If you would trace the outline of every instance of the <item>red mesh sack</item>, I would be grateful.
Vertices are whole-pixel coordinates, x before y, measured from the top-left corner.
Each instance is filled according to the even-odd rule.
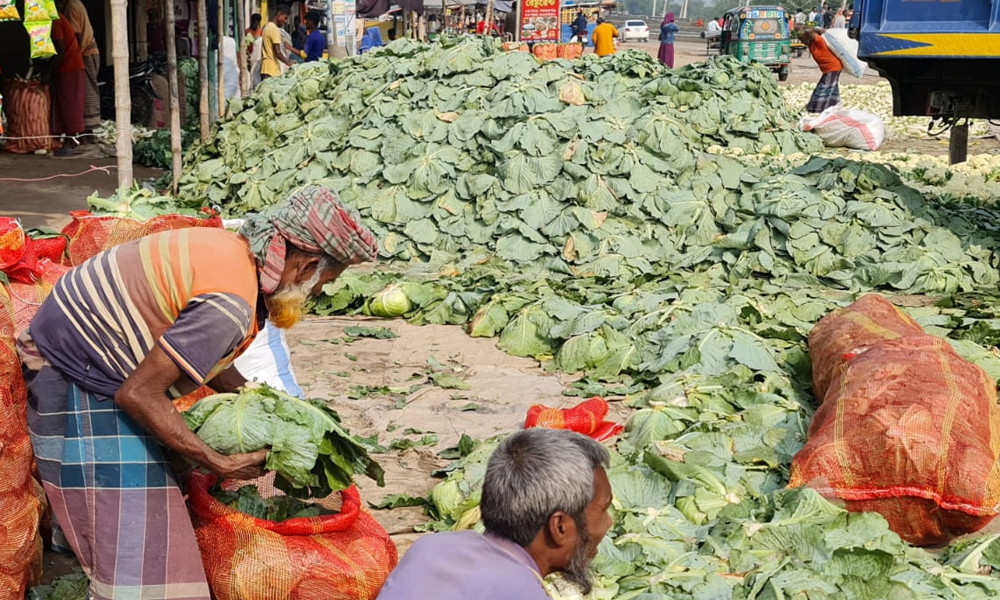
[[[843,362],[877,343],[905,336],[923,334],[923,330],[917,323],[882,296],[870,293],[849,306],[831,313],[819,321],[810,333],[809,341],[815,397],[820,400],[825,397],[830,380]]]
[[[994,383],[981,369],[958,356],[947,341],[921,333],[874,342],[858,336],[865,346],[857,352],[831,352],[831,348],[846,348],[852,345],[829,330],[832,319],[841,319],[845,336],[856,336],[858,320],[843,320],[844,311],[837,311],[816,325],[822,337],[810,336],[810,351],[816,356],[841,357],[829,360],[828,387],[810,427],[808,441],[793,459],[789,486],[809,485],[827,497],[842,499],[848,510],[878,512],[885,517],[893,531],[915,545],[938,545],[986,526],[1000,510],[1000,416]],[[882,334],[902,326],[896,315],[876,312],[884,306],[869,301],[866,315]],[[848,310],[861,311],[857,304]]]
[[[572,43],[570,44],[562,44],[558,46],[557,54],[558,58],[572,60],[580,58],[583,53],[583,48],[581,44],[577,43]]]
[[[61,236],[51,238],[35,239],[28,238],[25,243],[24,254],[18,262],[6,268],[1,268],[10,280],[25,283],[31,283],[44,276],[47,267],[46,263],[61,264],[67,243],[66,237]]]
[[[61,231],[69,240],[64,264],[76,266],[98,253],[124,243],[152,234],[164,231],[194,227],[222,227],[222,218],[216,215],[205,218],[177,215],[162,215],[145,221],[109,216],[94,215],[87,211],[71,211],[72,222]]]
[[[216,481],[216,476],[195,472],[189,482],[189,505],[207,576],[214,598],[224,600],[374,600],[388,575],[397,563],[397,550],[387,533],[362,506],[358,490],[353,487],[340,493],[340,513],[315,517],[290,519],[278,523],[254,518],[230,508],[212,496],[209,491]],[[252,482],[225,482],[234,489],[249,483],[256,483],[262,497],[282,493],[267,482],[272,475]]]
[[[41,574],[42,548],[39,525],[44,508],[44,495],[40,494],[32,473],[34,459],[26,422],[27,392],[14,342],[13,305],[6,289],[0,286],[0,510],[4,516],[0,531],[0,600],[23,600],[28,587],[37,583]]]
[[[193,392],[173,401],[173,405],[178,412],[186,412],[196,403],[200,400],[216,393],[213,389],[207,386],[202,386]]]
[[[620,434],[623,429],[622,425],[604,420],[609,410],[607,402],[599,397],[593,397],[571,408],[564,409],[552,408],[541,405],[534,405],[529,408],[524,428],[540,427],[554,429],[565,429],[581,433],[599,441],[603,441]]]
[[[556,44],[546,43],[534,44],[532,51],[535,57],[541,60],[552,60],[558,58],[558,47]]]

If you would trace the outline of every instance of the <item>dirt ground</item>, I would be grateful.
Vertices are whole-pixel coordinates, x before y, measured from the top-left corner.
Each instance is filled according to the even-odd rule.
[[[86,209],[85,199],[95,191],[105,196],[113,193],[117,186],[116,161],[112,158],[69,157],[59,158],[50,156],[18,155],[0,152],[0,215],[19,217],[25,227],[49,227],[59,229],[71,221],[68,211]],[[162,171],[135,165],[134,177],[137,182],[162,176]]]
[[[451,462],[438,457],[437,452],[456,444],[463,433],[479,440],[521,428],[530,405],[541,403],[549,406],[568,407],[582,400],[561,395],[573,376],[543,372],[534,360],[515,358],[497,349],[495,339],[469,338],[461,328],[444,326],[412,326],[400,320],[310,317],[289,332],[288,340],[297,377],[307,396],[328,399],[354,433],[366,436],[377,434],[381,445],[388,447],[393,441],[408,438],[416,441],[430,434],[437,436],[437,443],[376,456],[386,471],[386,487],[379,488],[366,478],[359,478],[358,485],[364,499],[374,505],[390,494],[425,496],[438,481],[429,474]],[[416,539],[412,526],[427,521],[420,508],[372,511],[377,520],[390,532],[402,552]],[[353,325],[389,328],[400,337],[383,340],[365,338],[345,343],[343,327]],[[433,361],[444,365],[446,371],[467,383],[470,389],[445,389],[429,384],[427,375]],[[629,411],[613,398],[611,418],[623,423]],[[366,394],[361,388],[418,388],[398,394],[375,391]],[[404,435],[407,428],[421,432]]]

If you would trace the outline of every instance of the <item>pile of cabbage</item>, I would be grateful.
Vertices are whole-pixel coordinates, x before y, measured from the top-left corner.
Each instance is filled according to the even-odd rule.
[[[816,137],[800,133],[767,69],[741,64],[729,57],[717,57],[701,65],[671,72],[644,53],[631,51],[603,60],[591,55],[581,60],[540,63],[528,53],[504,53],[494,41],[464,39],[429,46],[402,39],[383,50],[342,62],[317,62],[294,68],[287,76],[263,82],[250,97],[230,103],[229,114],[207,142],[187,155],[178,196],[192,205],[217,204],[228,214],[239,215],[276,202],[297,186],[324,180],[374,221],[379,234],[390,224],[432,219],[432,223],[413,223],[408,239],[426,243],[433,229],[475,216],[480,228],[468,237],[472,244],[495,231],[488,206],[474,206],[472,201],[508,202],[546,189],[559,200],[593,196],[593,203],[612,202],[625,195],[646,193],[663,179],[690,177],[698,167],[694,159],[703,148],[719,144],[752,152],[816,152],[822,145]],[[384,257],[411,254],[401,236],[397,248],[385,240]]]
[[[545,367],[579,375],[566,394],[623,396],[634,411],[613,449],[614,526],[599,550],[595,598],[962,598],[1000,595],[1000,580],[988,574],[1000,561],[995,538],[973,539],[936,554],[904,545],[877,515],[849,515],[809,491],[785,490],[791,458],[804,442],[814,408],[806,336],[817,319],[865,291],[918,295],[910,312],[929,332],[948,337],[960,353],[1000,378],[1000,360],[990,348],[1000,340],[998,241],[992,228],[1000,212],[979,198],[935,191],[933,168],[901,168],[855,157],[819,156],[820,140],[800,131],[770,72],[722,58],[670,72],[640,53],[542,63],[523,53],[504,54],[490,42],[472,40],[423,46],[404,41],[347,62],[308,65],[264,84],[249,98],[232,105],[230,115],[186,162],[180,199],[194,208],[212,202],[233,216],[268,205],[305,182],[331,185],[379,236],[381,262],[372,272],[348,272],[326,287],[312,309],[320,314],[357,313],[405,317],[412,322],[461,325],[473,336],[496,337],[504,351],[538,359]],[[473,525],[484,452],[477,452],[431,494],[434,529]]]

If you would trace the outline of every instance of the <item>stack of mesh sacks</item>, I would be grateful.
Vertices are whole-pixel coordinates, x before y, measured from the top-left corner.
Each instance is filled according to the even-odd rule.
[[[40,300],[65,268],[46,258],[38,256],[40,250],[49,247],[58,248],[60,243],[37,243],[26,236],[19,223],[13,219],[0,219],[0,269],[7,280],[0,287],[0,510],[5,515],[0,531],[0,600],[22,600],[29,586],[36,584],[40,578],[42,565],[42,543],[38,528],[45,509],[45,496],[33,475],[34,459],[26,421],[27,392],[15,343],[16,338],[36,311]],[[63,239],[60,247],[66,247]]]

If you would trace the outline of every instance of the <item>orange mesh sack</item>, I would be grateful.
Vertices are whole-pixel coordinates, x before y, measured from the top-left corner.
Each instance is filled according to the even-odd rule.
[[[71,269],[70,268],[46,259],[42,259],[37,262],[38,278],[30,283],[24,283],[13,281],[9,284],[8,291],[11,297],[13,306],[14,330],[15,339],[27,328],[43,302],[51,292],[55,284],[61,276]]]
[[[621,433],[623,429],[622,425],[604,420],[609,410],[607,402],[602,397],[593,397],[573,407],[566,409],[551,408],[541,405],[534,405],[529,408],[524,426],[524,428],[540,427],[554,429],[565,429],[586,435],[600,441],[604,441]]]
[[[214,597],[219,600],[374,600],[397,560],[396,548],[386,532],[362,506],[357,489],[353,487],[340,493],[340,513],[274,522],[257,519],[228,507],[209,493],[216,480],[215,476],[195,472],[189,483],[189,505],[208,580]],[[234,489],[249,483],[257,483],[261,496],[280,494],[265,478],[252,482],[225,482]]]
[[[87,211],[70,211],[73,221],[62,230],[62,234],[69,238],[65,265],[76,266],[98,253],[124,243],[152,234],[164,231],[194,227],[222,227],[222,218],[216,215],[204,218],[180,215],[162,215],[143,221],[119,217],[94,215]]]
[[[825,397],[830,380],[844,361],[877,343],[909,335],[924,334],[922,328],[911,318],[896,307],[885,298],[875,293],[864,296],[851,305],[827,315],[817,323],[810,333],[809,341],[815,397],[820,400]]]
[[[994,383],[981,369],[958,356],[946,340],[920,333],[867,344],[863,350],[842,354],[839,361],[830,361],[829,386],[810,427],[808,443],[794,456],[789,487],[808,485],[826,496],[844,501],[848,510],[878,512],[886,518],[892,530],[915,545],[937,545],[986,526],[1000,510],[1000,471],[996,462],[1000,451],[1000,416]],[[834,335],[819,339],[810,336],[810,349],[814,356],[831,355],[829,346],[845,347],[845,341]],[[857,333],[849,321],[845,326],[846,336]],[[821,322],[815,329],[828,332],[829,323]],[[835,312],[824,320],[844,316]],[[872,313],[873,323],[882,326]]]
[[[0,286],[0,511],[4,515],[0,527],[0,600],[23,600],[28,586],[36,584],[41,572],[42,548],[39,525],[44,506],[44,497],[39,495],[32,472],[34,458],[26,424],[27,390],[22,376],[19,358],[15,350],[13,332],[13,305],[6,289]]]
[[[535,57],[541,60],[553,60],[558,58],[558,47],[556,44],[546,43],[539,43],[534,45],[532,51]]]
[[[577,43],[572,43],[570,44],[562,44],[558,46],[557,54],[558,58],[572,60],[580,58],[583,53],[583,48],[581,44]]]
[[[49,87],[36,81],[27,81],[8,79],[5,84],[4,96],[5,114],[8,119],[8,140],[3,147],[4,151],[20,154],[28,154],[40,150],[52,151],[61,148],[61,143],[51,135],[50,123],[51,103]]]

